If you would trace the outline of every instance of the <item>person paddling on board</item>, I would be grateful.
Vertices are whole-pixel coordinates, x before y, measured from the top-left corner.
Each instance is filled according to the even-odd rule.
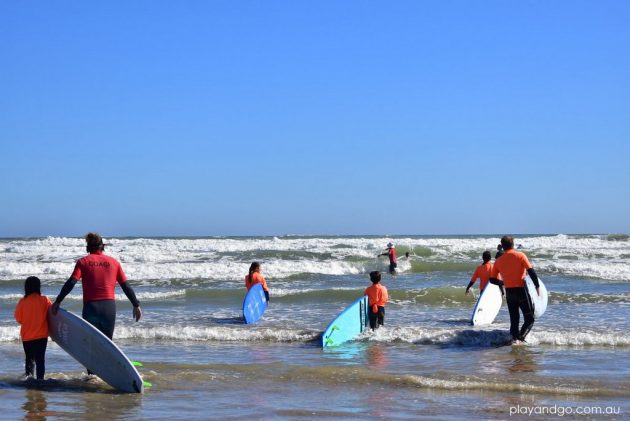
[[[384,324],[385,305],[388,301],[388,293],[386,287],[380,284],[381,278],[381,273],[378,271],[372,271],[370,274],[370,279],[373,284],[365,290],[364,295],[368,295],[368,316],[371,329],[374,330]]]
[[[485,250],[482,255],[483,263],[477,267],[473,274],[467,287],[466,286],[465,294],[469,294],[469,291],[478,278],[480,281],[480,294],[484,290],[489,280],[491,272],[493,265],[490,261],[491,259],[491,254],[489,250]]]
[[[538,276],[524,253],[514,250],[514,240],[512,236],[505,235],[501,239],[501,245],[504,251],[503,255],[498,258],[495,262],[492,269],[489,282],[501,286],[505,286],[506,292],[506,299],[510,317],[510,333],[512,337],[512,344],[518,344],[522,343],[534,324],[534,310],[533,305],[525,284],[525,278],[528,273],[533,282],[538,295],[540,296]],[[524,323],[519,332],[520,315],[519,310],[523,313],[524,319]],[[498,280],[500,275],[502,280]]]
[[[137,323],[142,318],[142,310],[134,291],[129,284],[120,263],[112,257],[104,254],[105,245],[101,236],[96,233],[88,233],[85,237],[88,255],[78,260],[71,276],[64,285],[52,306],[52,313],[56,315],[62,301],[80,280],[83,285],[83,304],[82,317],[104,334],[111,340],[113,336],[116,316],[115,295],[115,288],[117,282],[133,306],[133,315]]]
[[[259,262],[253,262],[250,266],[249,270],[249,274],[245,278],[245,286],[248,292],[255,284],[261,284],[265,294],[266,300],[268,303],[270,300],[269,292],[265,278],[261,274],[261,266]]]
[[[393,243],[389,242],[387,246],[388,251],[379,255],[379,257],[382,256],[388,256],[389,258],[390,265],[389,266],[389,272],[390,274],[394,274],[396,273],[397,263],[397,258],[396,251],[395,247]]]

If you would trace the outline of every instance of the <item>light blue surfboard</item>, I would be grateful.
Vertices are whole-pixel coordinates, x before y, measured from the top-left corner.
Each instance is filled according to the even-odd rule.
[[[322,335],[322,348],[339,345],[345,342],[351,340],[367,329],[368,323],[368,296],[363,296],[357,300],[345,309],[331,322]]]
[[[255,284],[247,293],[243,301],[243,316],[246,324],[251,324],[256,322],[261,318],[267,307],[267,302],[264,290],[261,284]]]
[[[142,378],[134,366],[116,344],[88,322],[72,313],[60,308],[55,316],[50,309],[48,313],[49,336],[63,349],[80,363],[110,385],[120,391],[130,393],[144,393],[144,384]]]

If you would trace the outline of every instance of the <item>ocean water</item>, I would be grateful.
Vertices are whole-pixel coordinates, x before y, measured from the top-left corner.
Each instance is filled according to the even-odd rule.
[[[509,338],[507,309],[503,306],[494,324],[482,328],[468,325],[476,297],[463,292],[484,250],[495,250],[498,236],[395,237],[124,238],[110,238],[106,252],[120,260],[144,310],[144,318],[136,324],[131,318],[131,306],[118,288],[118,318],[114,339],[130,358],[144,363],[139,372],[154,385],[142,396],[119,394],[96,378],[86,382],[82,367],[51,341],[47,353],[47,381],[22,381],[23,353],[13,313],[26,277],[34,274],[43,280],[42,292],[54,299],[78,259],[85,254],[83,239],[70,238],[0,239],[0,409],[3,419],[82,419],[99,415],[114,419],[368,419],[557,419],[559,413],[586,418],[630,419],[630,274],[630,237],[626,235],[517,236],[517,240],[550,291],[548,311],[534,325],[526,346],[503,346]],[[397,245],[400,272],[395,276],[384,273],[382,282],[390,292],[384,327],[337,348],[321,350],[318,337],[331,320],[370,285],[368,274],[371,270],[387,271],[388,259],[376,257],[390,240]],[[271,303],[260,324],[243,325],[240,312],[244,292],[243,279],[252,260],[262,261],[262,271],[270,287]],[[81,314],[81,288],[79,283],[63,303],[63,308]]]

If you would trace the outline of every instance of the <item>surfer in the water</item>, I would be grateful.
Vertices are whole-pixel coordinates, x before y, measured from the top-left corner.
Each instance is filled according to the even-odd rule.
[[[489,280],[491,272],[493,265],[490,261],[491,259],[491,254],[489,250],[485,250],[482,255],[483,263],[477,267],[471,278],[469,283],[465,290],[465,294],[468,294],[470,289],[478,278],[480,281],[480,294],[484,290]]]
[[[495,255],[495,260],[502,256],[504,253],[503,247],[500,243],[498,246],[497,244],[497,251]]]
[[[540,295],[538,277],[528,259],[524,253],[514,250],[514,237],[505,235],[501,239],[501,245],[504,251],[503,255],[496,260],[491,271],[490,282],[500,286],[505,286],[506,292],[506,299],[510,317],[510,332],[513,344],[518,344],[522,343],[534,324],[534,310],[532,302],[526,288],[525,281],[526,273],[529,275],[535,286],[538,295]],[[520,314],[519,310],[523,313],[524,319],[524,323],[519,331]],[[497,279],[500,275],[502,280]]]
[[[26,280],[24,285],[25,295],[17,304],[14,315],[17,322],[21,325],[20,334],[23,344],[25,355],[25,377],[32,377],[34,373],[34,367],[36,367],[36,378],[43,381],[45,372],[45,354],[47,346],[48,332],[47,313],[51,303],[49,298],[41,295],[41,284],[40,279],[34,276],[30,276]]]
[[[248,275],[246,275],[245,280],[245,284],[247,291],[256,284],[261,284],[264,291],[267,302],[270,300],[269,292],[265,278],[261,275],[261,266],[259,262],[253,262],[250,266]]]
[[[397,263],[397,258],[396,251],[395,247],[393,243],[389,242],[387,246],[388,251],[379,255],[379,257],[382,256],[388,256],[389,258],[390,265],[389,266],[389,272],[390,274],[394,274],[396,273]]]
[[[83,306],[82,317],[112,340],[114,331],[116,315],[115,296],[115,288],[117,282],[133,306],[133,316],[137,322],[143,316],[140,304],[133,290],[127,281],[126,276],[119,262],[112,257],[104,254],[105,245],[101,236],[95,233],[88,233],[85,237],[88,255],[78,260],[71,276],[64,285],[52,306],[53,314],[56,314],[61,302],[80,280],[83,284]]]
[[[384,324],[385,305],[388,301],[388,293],[386,287],[380,284],[381,278],[381,273],[378,271],[372,271],[370,274],[370,279],[373,284],[365,290],[364,295],[368,295],[368,306],[370,309],[368,316],[371,329],[373,330]]]

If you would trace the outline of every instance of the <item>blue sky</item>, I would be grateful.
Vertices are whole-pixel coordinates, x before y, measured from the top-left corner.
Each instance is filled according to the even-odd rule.
[[[168,1],[126,2],[3,2],[0,6],[0,161],[0,236],[81,235],[93,229],[107,235],[454,234],[483,233],[595,233],[630,232],[630,27],[630,3],[625,1],[433,1],[322,1]]]

